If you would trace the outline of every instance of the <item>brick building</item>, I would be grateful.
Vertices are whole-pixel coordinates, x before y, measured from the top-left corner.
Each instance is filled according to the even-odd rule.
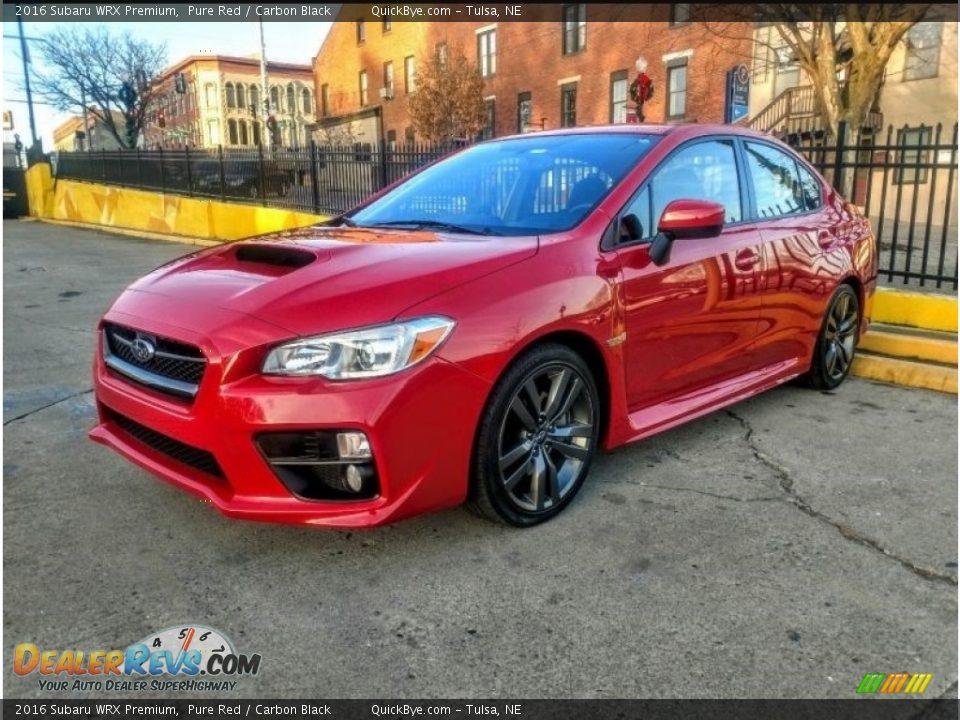
[[[489,126],[485,135],[504,135],[529,130],[627,121],[629,83],[636,77],[635,61],[644,56],[656,91],[644,111],[648,122],[719,122],[723,120],[726,71],[751,57],[750,24],[737,34],[742,40],[719,40],[718,34],[699,23],[689,23],[678,5],[631,6],[631,18],[644,11],[650,15],[650,21],[615,21],[625,6],[570,4],[562,6],[539,6],[544,18],[535,22],[499,21],[400,22],[361,14],[371,8],[345,5],[314,60],[319,140],[350,142],[405,141],[415,139],[407,98],[415,88],[417,63],[432,53],[443,53],[457,47],[482,70]]]
[[[167,68],[157,80],[160,87],[159,96],[151,108],[144,130],[144,147],[239,147],[258,145],[264,136],[259,57],[235,57],[209,54],[190,56]],[[308,142],[310,129],[313,125],[315,104],[313,74],[309,65],[268,62],[268,73],[271,107],[279,125],[282,146],[297,147]],[[178,73],[183,75],[183,92],[177,92],[176,80]],[[253,107],[262,108],[254,113]]]

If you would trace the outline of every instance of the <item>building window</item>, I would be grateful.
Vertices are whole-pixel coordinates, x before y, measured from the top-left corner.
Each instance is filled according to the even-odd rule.
[[[259,88],[255,85],[251,85],[250,90],[250,102],[254,109],[254,113],[258,115],[262,112],[262,108],[260,106],[260,95]]]
[[[396,150],[397,142],[397,135],[396,130],[388,130],[386,137],[386,142],[388,149],[392,152]]]
[[[478,33],[477,37],[478,49],[478,63],[482,77],[487,78],[492,77],[496,72],[496,28],[484,32]]]
[[[227,121],[228,131],[228,145],[234,146],[238,144],[238,138],[237,121],[234,119],[230,119]]]
[[[531,92],[522,92],[518,94],[517,119],[517,132],[522,133],[527,132],[530,128],[532,124],[532,96]]]
[[[295,113],[297,107],[295,90],[292,83],[287,85],[286,100],[286,111],[291,115]]]
[[[484,101],[485,111],[485,124],[481,131],[481,139],[489,139],[495,137],[495,99],[491,98]]]
[[[627,118],[627,97],[628,91],[627,70],[619,70],[612,73],[610,77],[610,109],[609,118],[611,123],[625,123]]]
[[[239,123],[239,139],[240,145],[245,146],[249,144],[247,121],[241,120]]]
[[[414,56],[407,56],[404,60],[404,78],[405,92],[409,94],[415,91],[416,79],[416,69]]]
[[[679,26],[688,24],[690,22],[691,14],[691,7],[690,3],[676,3],[671,5],[670,26]]]
[[[436,53],[438,64],[441,68],[446,66],[449,54],[448,47],[446,42],[441,42],[436,45]]]
[[[586,40],[586,4],[565,4],[563,8],[563,55],[575,53],[585,48]]]
[[[205,86],[205,97],[207,108],[214,108],[218,107],[217,96],[218,95],[216,86],[212,83],[207,83]]]
[[[210,120],[208,123],[208,140],[210,145],[215,146],[221,143],[220,137],[219,120]]]
[[[358,44],[363,44],[365,41],[366,32],[365,34],[365,23],[364,19],[360,19],[356,21],[356,35]]]
[[[405,128],[405,143],[412,145],[415,141],[415,131],[412,125]]]
[[[898,147],[903,148],[897,152],[897,167],[894,174],[894,184],[922,184],[928,181],[928,168],[924,167],[930,160],[930,153],[929,146],[932,141],[932,129],[924,126],[919,128],[905,128],[898,131],[897,136]]]
[[[304,88],[301,92],[301,106],[303,114],[307,115],[312,114],[313,110],[310,90]]]
[[[751,76],[754,83],[759,83],[766,82],[769,68],[770,37],[771,27],[763,27],[755,30],[753,41],[753,55]]]
[[[670,62],[667,69],[667,119],[673,119],[683,118],[686,114],[687,84],[687,68],[686,59]]]
[[[382,30],[383,34],[388,33],[392,30],[392,20],[382,20]]]
[[[572,127],[576,125],[576,107],[577,83],[566,83],[561,86],[561,127]]]
[[[235,88],[233,83],[228,82],[225,86],[226,104],[227,108],[237,108],[236,98]]]
[[[280,95],[279,90],[277,86],[270,87],[270,95],[271,111],[280,111]]]
[[[367,72],[364,70],[359,72],[359,86],[360,106],[365,107],[369,103],[368,92],[368,81]]]
[[[914,80],[934,78],[938,75],[943,22],[939,21],[928,21],[915,24],[906,34],[906,47],[905,62],[903,80]]]
[[[383,85],[387,98],[393,97],[394,93],[394,78],[393,63],[389,61],[383,64]]]
[[[329,84],[321,84],[321,106],[320,108],[321,116],[325,117],[329,115],[330,109]]]

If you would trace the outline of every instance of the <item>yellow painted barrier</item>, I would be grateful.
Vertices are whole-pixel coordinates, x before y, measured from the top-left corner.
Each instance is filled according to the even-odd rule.
[[[928,389],[948,393],[957,394],[957,368],[902,359],[865,354],[860,354],[855,357],[851,371],[853,375],[863,378],[891,384]]]
[[[282,209],[165,194],[136,189],[65,180],[53,182],[48,164],[38,164],[27,170],[27,189],[31,215],[37,218],[178,236],[229,241],[241,239],[256,235],[312,225],[329,218],[325,216]]]
[[[920,293],[888,288],[878,288],[873,299],[872,322],[907,326],[939,331],[956,333],[958,328],[958,304],[957,297],[943,294]]]

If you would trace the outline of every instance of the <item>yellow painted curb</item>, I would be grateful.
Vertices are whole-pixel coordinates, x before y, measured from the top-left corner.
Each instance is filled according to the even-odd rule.
[[[956,368],[866,354],[859,354],[855,357],[851,372],[858,377],[893,384],[928,389],[948,393],[957,394],[958,389]]]
[[[958,348],[956,339],[951,340],[904,333],[888,332],[872,329],[860,340],[859,349],[861,350],[899,358],[931,361],[939,363],[956,365],[958,357]]]
[[[873,298],[872,315],[871,322],[899,325],[956,333],[958,329],[958,302],[956,297],[942,294],[920,293],[888,288],[878,288]]]
[[[226,241],[161,233],[150,232],[103,225],[92,223],[41,218],[40,221],[48,224],[64,226],[132,237],[174,242],[191,245],[204,246],[208,247],[222,244]],[[31,221],[36,220],[31,217]]]

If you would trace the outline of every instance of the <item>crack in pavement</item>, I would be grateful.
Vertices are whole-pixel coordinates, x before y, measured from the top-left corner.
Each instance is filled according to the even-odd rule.
[[[822,512],[815,509],[797,493],[789,468],[779,463],[761,450],[753,440],[754,430],[749,421],[732,410],[725,410],[728,416],[738,422],[745,432],[743,439],[757,461],[772,471],[778,479],[780,487],[792,504],[805,514],[837,530],[843,538],[857,543],[894,560],[914,574],[926,580],[943,582],[954,586],[958,586],[958,579],[952,575],[914,563],[908,559],[900,556],[886,548],[879,542],[833,519]]]
[[[702,495],[718,499],[728,500],[736,502],[748,503],[755,502],[783,502],[782,496],[741,497],[712,492],[695,488],[679,486],[667,486],[642,482],[636,482],[625,480],[602,480],[597,484],[610,485],[622,484],[637,487],[660,489],[667,491],[688,492]]]
[[[9,419],[3,422],[4,427],[10,424],[27,418],[39,412],[75,398],[94,392],[92,388],[84,390],[74,393],[54,401],[45,405],[41,406]]]

